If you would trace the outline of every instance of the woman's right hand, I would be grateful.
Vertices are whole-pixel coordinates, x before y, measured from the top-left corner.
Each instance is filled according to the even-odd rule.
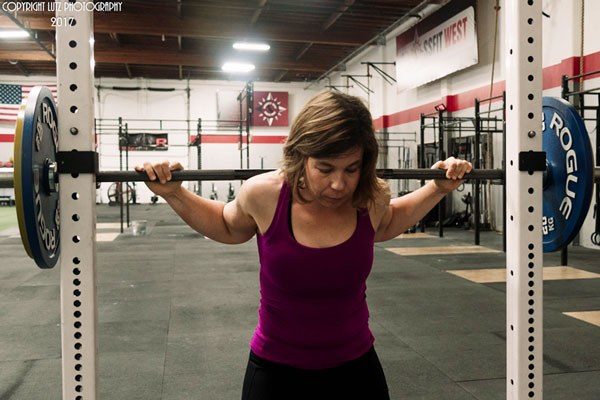
[[[148,176],[150,180],[145,182],[149,189],[155,194],[164,198],[176,193],[181,187],[182,181],[177,181],[171,182],[172,175],[171,171],[179,171],[183,170],[183,166],[178,161],[172,164],[168,161],[164,161],[161,163],[153,163],[146,162],[141,166],[136,166],[135,170],[139,172],[145,172]]]

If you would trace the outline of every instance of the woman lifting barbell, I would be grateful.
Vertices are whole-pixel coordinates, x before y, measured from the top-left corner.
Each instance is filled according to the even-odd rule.
[[[374,243],[394,238],[423,218],[442,198],[461,184],[463,176],[473,169],[469,162],[452,158],[437,162],[432,168],[446,169],[446,179],[431,181],[421,188],[405,196],[391,199],[389,186],[375,175],[378,148],[370,112],[358,97],[326,91],[316,96],[305,105],[295,120],[285,145],[282,165],[279,170],[252,177],[243,184],[236,199],[228,204],[202,198],[183,188],[180,182],[170,182],[171,172],[183,169],[181,164],[168,162],[138,166],[136,170],[146,172],[151,181],[146,184],[156,194],[162,196],[187,224],[200,233],[219,242],[233,244],[246,242],[256,234],[260,261],[260,301],[258,323],[250,344],[250,354],[243,386],[242,400],[342,398],[389,399],[386,379],[373,345],[375,341],[368,324],[369,314],[366,301],[366,281],[373,263]]]

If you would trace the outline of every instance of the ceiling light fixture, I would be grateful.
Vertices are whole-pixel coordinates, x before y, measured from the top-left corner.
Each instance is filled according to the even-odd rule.
[[[237,42],[233,44],[233,48],[237,50],[246,51],[262,51],[264,52],[269,50],[271,46],[265,43],[257,43],[241,42]]]
[[[0,30],[0,39],[9,39],[26,38],[30,36],[28,32],[24,30]]]
[[[255,69],[255,66],[252,64],[245,63],[231,62],[227,62],[223,64],[222,69],[225,72],[241,72],[246,73],[251,71]]]

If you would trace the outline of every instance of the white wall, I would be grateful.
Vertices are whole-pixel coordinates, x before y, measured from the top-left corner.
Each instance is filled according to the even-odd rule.
[[[112,79],[102,78],[95,81],[95,116],[102,119],[104,124],[116,125],[118,117],[122,117],[124,123],[132,119],[157,120],[196,120],[202,117],[204,124],[203,135],[220,134],[239,135],[236,128],[227,132],[217,132],[209,127],[216,127],[217,113],[217,91],[242,91],[246,82],[236,81],[207,81],[191,80],[189,84],[190,90],[189,107],[186,93],[187,81],[132,79]],[[129,151],[129,169],[145,161],[156,162],[165,160],[178,161],[186,168],[197,169],[197,151],[195,147],[188,148],[187,122],[163,122],[164,132],[169,132],[169,150],[165,152]],[[208,143],[202,145],[202,169],[240,169],[239,143],[228,144],[216,144]],[[281,91],[289,93],[288,113],[290,124],[305,103],[322,89],[317,87],[307,90],[302,83],[277,83],[255,82],[254,91]],[[267,169],[277,168],[282,154],[282,144],[250,143],[250,168],[260,168],[262,164]],[[113,126],[113,133],[101,134],[98,139],[101,170],[119,170],[118,136]],[[48,77],[28,77],[0,76],[0,83],[26,83],[53,84],[57,83]],[[287,136],[289,127],[256,127],[251,130],[252,136]],[[138,91],[128,91],[105,89],[115,87],[133,87],[176,88],[174,92]],[[0,161],[7,161],[12,158],[13,142],[0,144]],[[136,184],[138,202],[149,202],[152,194],[143,184]],[[159,128],[158,122],[130,122],[130,132],[144,128]],[[229,182],[214,182],[220,200],[227,200]],[[107,194],[110,183],[103,183],[96,198],[101,202],[108,202]],[[12,124],[0,124],[0,133],[12,134],[15,128]],[[208,197],[211,190],[211,182],[202,184],[203,195]],[[190,134],[196,135],[196,123],[191,121]],[[231,181],[237,194],[240,181]],[[185,183],[191,189],[195,189],[196,182]],[[243,154],[243,168],[246,168],[246,150]],[[125,165],[125,156],[123,152],[123,165]]]
[[[106,120],[122,117],[124,121],[128,119],[173,119],[184,120],[189,118],[194,121],[200,117],[203,121],[203,136],[214,134],[238,135],[237,129],[233,128],[228,132],[215,131],[217,116],[217,91],[242,91],[246,82],[216,81],[190,81],[190,89],[189,112],[186,91],[186,81],[109,79],[104,78],[99,82],[102,87],[123,86],[158,87],[166,87],[179,89],[174,92],[139,91],[133,92],[101,89],[96,106],[96,116]],[[160,161],[165,160],[178,161],[186,168],[197,169],[197,152],[195,147],[186,148],[187,138],[184,132],[169,133],[169,150],[165,152],[129,152],[129,164],[130,168],[145,161]],[[202,169],[240,169],[239,143],[203,143],[202,148]],[[290,123],[300,110],[303,104],[318,92],[319,88],[304,90],[305,84],[255,82],[254,91],[283,91],[289,93],[288,113]],[[261,159],[265,169],[277,168],[281,157],[282,146],[278,144],[250,143],[250,168],[261,168]],[[100,151],[101,170],[119,169],[117,136],[103,136]],[[287,136],[289,127],[254,127],[251,131],[252,137],[265,136]],[[213,182],[219,197],[222,201],[227,198],[229,182]],[[141,202],[148,202],[152,193],[144,186],[137,184],[138,198]],[[203,196],[209,196],[212,186],[212,182],[205,182],[202,186]],[[102,201],[107,201],[106,195],[108,184],[102,184]],[[191,122],[191,136],[196,134],[196,124]],[[240,181],[231,181],[237,194]],[[246,151],[243,150],[243,168],[246,168]],[[195,189],[196,182],[186,183],[190,189]],[[148,127],[158,127],[157,123],[148,123]],[[139,122],[131,122],[131,126],[141,126]],[[182,122],[176,129],[184,127]]]

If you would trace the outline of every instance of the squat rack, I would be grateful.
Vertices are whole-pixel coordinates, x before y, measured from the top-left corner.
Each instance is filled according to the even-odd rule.
[[[506,149],[506,93],[504,92],[500,95],[482,99],[475,98],[474,103],[474,108],[475,118],[474,122],[475,130],[475,141],[474,168],[481,168],[480,144],[482,132],[489,135],[496,133],[502,134],[502,155],[501,168],[505,171]],[[480,245],[480,203],[481,181],[474,181],[474,217],[475,245]],[[506,253],[506,185],[502,184],[502,190],[503,250]],[[501,106],[494,109],[491,108],[492,104],[501,100]],[[488,111],[481,111],[481,104],[488,104]],[[490,180],[489,185],[494,184]],[[496,116],[500,112],[500,117]],[[494,166],[485,166],[491,168]]]
[[[562,79],[561,97],[565,100],[570,102],[576,108],[583,120],[595,123],[594,129],[589,134],[591,135],[595,130],[595,141],[596,145],[595,154],[595,166],[600,168],[600,87],[588,89],[583,89],[584,78],[600,74],[600,70],[596,70],[590,72],[578,74],[570,77],[565,74]],[[595,201],[594,210],[595,222],[594,231],[591,236],[591,243],[600,247],[600,183],[595,182]],[[561,251],[561,261],[562,265],[567,265],[568,253],[566,245]],[[596,99],[595,104],[591,100]],[[593,117],[587,116],[591,113]],[[572,90],[570,87],[571,82]]]
[[[448,109],[442,104],[436,106],[436,111],[427,114],[422,113],[420,119],[421,146],[420,151],[420,168],[427,168],[427,163],[425,149],[425,134],[427,129],[433,129],[433,145],[437,153],[437,159],[444,160],[447,156],[447,152],[444,135],[446,133],[451,134],[458,131],[458,139],[466,132],[473,132],[475,140],[473,162],[475,170],[483,167],[480,154],[481,134],[501,133],[503,146],[502,153],[502,168],[505,168],[506,151],[505,128],[505,92],[501,95],[483,99],[475,98],[474,103],[474,117],[451,117],[446,115]],[[474,238],[476,246],[480,244],[480,204],[481,182],[476,180],[472,183],[474,187],[474,205],[473,209],[474,219]],[[445,211],[444,205],[441,201],[438,208],[439,237],[443,237],[443,223]],[[492,110],[490,105],[487,111],[481,111],[481,104],[491,104],[499,101],[501,99],[501,106]],[[503,211],[503,250],[506,251],[506,216]],[[503,210],[506,210],[506,185],[503,185]],[[424,232],[425,226],[421,222],[421,231]],[[501,112],[501,117],[494,115]],[[484,166],[489,169],[494,166]]]
[[[410,148],[407,144],[414,143],[416,144],[416,132],[403,132],[389,131],[386,129],[382,129],[384,130],[375,132],[376,137],[379,144],[380,152],[380,168],[395,168],[408,169],[413,167]],[[403,195],[409,191],[408,179],[400,179],[398,187],[398,195]],[[396,149],[398,153],[397,165],[390,165],[389,160],[389,149]]]
[[[115,119],[99,118],[94,119],[96,142],[101,147],[103,138],[112,135],[117,135],[117,143],[119,154],[119,171],[129,170],[130,134],[130,130],[144,134],[163,133],[185,134],[186,139],[185,144],[175,143],[168,143],[168,148],[179,147],[188,147],[192,145],[188,142],[191,135],[190,126],[197,121],[186,119],[181,120],[175,119],[151,119],[129,118],[119,117]],[[115,183],[117,187],[117,196],[120,207],[120,220],[121,224],[120,231],[124,233],[124,226],[130,227],[130,197],[129,184],[125,183],[125,191],[122,183]],[[135,193],[136,183],[131,182],[133,193]],[[132,202],[135,204],[135,195]],[[126,224],[124,224],[124,212]]]
[[[447,144],[444,136],[446,134],[450,135],[457,131],[460,138],[463,132],[476,132],[475,119],[471,117],[461,117],[447,116],[447,107],[443,104],[435,106],[436,111],[426,114],[422,113],[420,117],[420,138],[421,142],[419,162],[420,168],[427,168],[428,160],[426,160],[425,147],[425,134],[427,129],[433,129],[433,141],[434,151],[437,150],[437,160],[444,160],[447,156]],[[438,236],[443,237],[443,228],[445,217],[445,197],[438,205]],[[425,227],[423,222],[421,222],[421,232],[425,232]],[[421,185],[424,185],[425,181],[421,181]]]
[[[516,217],[507,227],[507,246],[506,259],[507,275],[507,313],[506,318],[507,366],[506,395],[509,400],[541,399],[543,392],[543,317],[542,276],[543,256],[542,251],[541,212],[542,172],[530,174],[518,169],[518,154],[541,150],[541,134],[530,138],[522,132],[539,131],[541,124],[541,54],[541,1],[506,0],[505,26],[507,31],[515,33],[507,36],[507,66],[506,70],[507,102],[515,108],[507,120],[507,132],[510,136],[507,146],[507,158],[506,185],[524,190],[511,191],[511,201],[507,203],[507,212]],[[60,267],[63,400],[95,400],[98,395],[96,270],[96,242],[95,176],[91,174],[70,175],[62,173],[60,196],[61,213],[60,234],[61,250]],[[57,113],[62,116],[59,131],[59,151],[94,151],[93,118],[93,69],[90,62],[93,58],[93,17],[92,11],[74,11],[64,7],[68,2],[64,0],[55,15],[62,19],[72,18],[76,23],[58,26],[56,31],[57,55],[57,77],[60,102]],[[78,127],[79,135],[69,132],[70,127]],[[527,101],[527,93],[533,93],[535,100]],[[68,109],[75,106],[80,109],[76,114]],[[69,45],[70,40],[80,44],[74,48]],[[76,72],[70,67],[74,62],[78,67]],[[528,212],[528,207],[534,207],[536,212]],[[79,218],[75,220],[70,217],[76,214]],[[528,113],[536,114],[528,119]]]
[[[248,81],[243,90],[238,94],[237,99],[239,106],[239,132],[240,168],[243,169],[243,150],[246,149],[246,169],[250,169],[250,128],[252,124],[253,112],[254,85],[252,81]],[[246,136],[246,146],[244,149],[244,138],[243,133],[245,132]],[[244,111],[246,112],[244,119]]]

